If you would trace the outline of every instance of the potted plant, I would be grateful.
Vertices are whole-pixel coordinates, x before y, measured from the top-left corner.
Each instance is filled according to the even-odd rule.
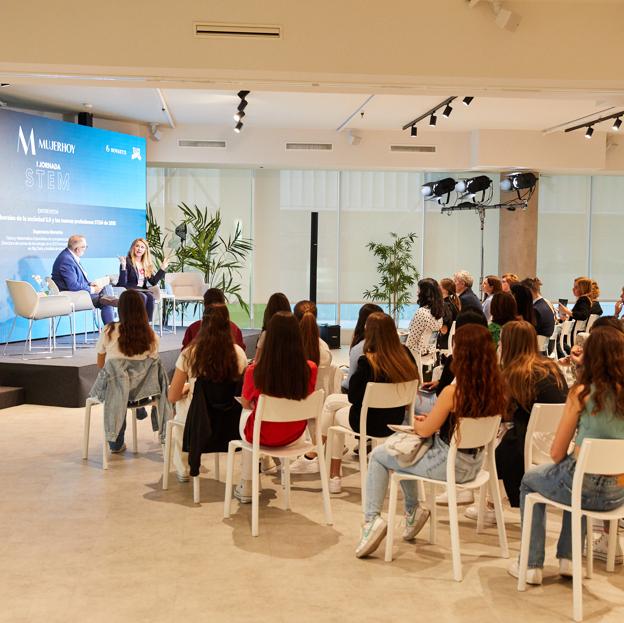
[[[389,244],[378,242],[369,242],[367,247],[378,260],[377,269],[380,280],[378,284],[363,293],[364,298],[377,302],[387,303],[391,315],[398,327],[399,317],[402,311],[411,301],[410,295],[419,277],[418,271],[413,260],[412,251],[413,245],[417,237],[413,232],[402,236],[391,231],[390,236],[393,241]]]

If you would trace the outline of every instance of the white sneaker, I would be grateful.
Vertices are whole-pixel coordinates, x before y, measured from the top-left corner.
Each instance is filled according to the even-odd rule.
[[[365,523],[362,528],[361,537],[356,550],[356,557],[359,558],[372,554],[377,548],[385,536],[387,531],[387,522],[380,517],[382,516],[377,516],[373,521]]]
[[[184,483],[189,482],[190,478],[189,474],[185,472],[181,472],[176,470],[176,476],[178,481],[182,483]]]
[[[341,477],[337,476],[335,477],[329,478],[329,492],[332,494],[338,494],[342,492],[341,481]]]
[[[489,508],[486,504],[483,520],[484,520],[484,525],[496,525],[496,515],[494,509]],[[465,517],[475,521],[479,520],[478,519],[478,505],[474,504],[466,508],[464,515]]]
[[[457,499],[457,504],[463,505],[464,504],[474,504],[474,496],[472,490],[458,490],[456,495]],[[446,492],[436,496],[436,504],[443,505],[448,505],[448,497]]]
[[[607,561],[609,537],[607,533],[603,533],[599,538],[594,541],[593,546],[593,557],[598,560]],[[616,536],[617,541],[616,545],[615,564],[620,565],[624,563],[624,556],[619,538]]]
[[[527,571],[526,580],[527,584],[534,585],[542,585],[542,568],[528,568]],[[517,559],[509,565],[507,570],[509,574],[516,578],[520,577],[519,576],[519,563]]]
[[[406,541],[410,541],[414,539],[424,526],[430,515],[430,510],[418,505],[411,514],[405,513],[405,519],[406,525],[402,537]]]
[[[263,456],[260,462],[260,473],[268,475],[273,475],[277,474],[277,466],[273,458],[269,456]]]
[[[573,569],[572,560],[563,558],[559,560],[559,574],[563,577],[573,577]]]
[[[296,474],[319,473],[319,467],[318,456],[311,459],[307,458],[304,454],[290,464],[290,472]]]
[[[252,499],[251,492],[250,488],[245,487],[242,483],[234,487],[233,496],[238,499],[241,504],[247,504],[251,503]]]

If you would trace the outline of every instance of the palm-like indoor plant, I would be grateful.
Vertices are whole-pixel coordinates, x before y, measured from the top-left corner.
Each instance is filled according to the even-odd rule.
[[[412,251],[413,245],[417,237],[414,232],[401,236],[391,231],[390,236],[393,241],[389,244],[378,242],[369,242],[367,247],[378,260],[377,269],[380,280],[378,284],[363,293],[364,298],[377,302],[386,303],[390,313],[398,327],[399,318],[403,309],[410,304],[414,286],[419,278],[419,274],[414,262]]]

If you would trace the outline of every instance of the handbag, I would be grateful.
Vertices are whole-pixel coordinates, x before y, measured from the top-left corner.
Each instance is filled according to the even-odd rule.
[[[413,433],[401,432],[396,432],[386,439],[385,444],[388,454],[395,457],[400,467],[405,468],[409,467],[417,463],[432,445],[432,437],[424,438]]]

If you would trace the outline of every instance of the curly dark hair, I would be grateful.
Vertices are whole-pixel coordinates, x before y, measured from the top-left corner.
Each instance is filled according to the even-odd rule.
[[[591,395],[594,405],[592,416],[606,408],[612,409],[617,416],[624,417],[624,333],[607,325],[592,329],[583,347],[583,365],[578,383],[582,388],[578,396],[583,410],[586,399]]]
[[[424,278],[418,282],[418,290],[417,303],[420,307],[424,307],[428,308],[434,318],[438,319],[442,318],[444,311],[444,305],[439,284],[434,278]]]

